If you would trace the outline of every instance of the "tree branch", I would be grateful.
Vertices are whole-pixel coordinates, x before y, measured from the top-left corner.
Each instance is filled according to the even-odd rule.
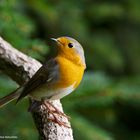
[[[20,85],[21,85],[29,80],[34,74],[41,66],[41,63],[34,59],[26,55],[12,47],[11,45],[0,37],[0,70],[1,70],[15,81]],[[38,107],[38,109],[34,112],[32,114],[33,118],[39,133],[40,139],[43,140],[73,140],[72,130],[71,128],[67,128],[63,126],[59,126],[59,125],[53,122],[49,122],[48,119],[50,116],[46,109],[43,105],[42,105]],[[60,110],[63,111],[62,106],[59,100],[51,102]],[[58,116],[63,122],[67,122],[65,123],[70,126],[70,124],[66,118]]]

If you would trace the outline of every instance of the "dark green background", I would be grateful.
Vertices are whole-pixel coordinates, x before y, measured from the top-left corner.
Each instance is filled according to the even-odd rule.
[[[140,140],[140,1],[138,0],[79,0],[30,0],[0,0],[0,35],[9,42],[16,48],[25,53],[43,62],[47,60],[55,54],[55,47],[51,47],[54,45],[50,39],[52,37],[69,36],[78,40],[84,48],[85,52],[87,67],[83,80],[79,88],[70,95],[62,99],[63,106],[66,113],[71,116],[71,121],[74,134],[75,140]],[[13,135],[18,136],[18,139],[37,140],[38,134],[36,130],[30,113],[27,112],[28,104],[28,100],[25,99],[15,107],[14,102],[13,102],[0,110],[0,135]],[[1,97],[16,89],[17,85],[1,72],[0,73],[0,95]]]

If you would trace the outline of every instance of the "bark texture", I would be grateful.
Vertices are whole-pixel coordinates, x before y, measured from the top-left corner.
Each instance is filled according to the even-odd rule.
[[[0,70],[2,71],[10,77],[20,85],[20,86],[29,80],[34,74],[41,66],[41,63],[34,59],[26,55],[12,47],[11,45],[0,37]],[[49,119],[47,118],[51,117],[46,108],[44,107],[46,106],[40,105],[34,113],[32,113],[32,114],[34,121],[39,133],[39,138],[42,140],[73,140],[72,130],[71,128],[67,128],[63,126],[59,126],[59,125],[53,122],[48,121]],[[59,100],[57,100],[52,102],[59,110],[63,111],[62,106]],[[66,118],[58,116],[61,121],[66,122],[67,125],[70,126],[70,124],[68,120]]]

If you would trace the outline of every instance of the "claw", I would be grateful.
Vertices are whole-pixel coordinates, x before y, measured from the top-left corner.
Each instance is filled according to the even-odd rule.
[[[53,106],[54,111],[53,112],[58,114],[62,116],[67,118],[69,120],[71,118],[64,113],[57,109],[54,105],[49,102],[47,102],[52,108]]]
[[[49,118],[49,122],[50,121],[54,122],[60,125],[61,126],[67,127],[68,128],[72,128],[69,126],[67,126],[65,122],[60,121],[56,115],[55,116],[56,113],[67,118],[68,120],[70,117],[66,115],[62,112],[57,109],[54,105],[47,101],[46,103],[44,100],[43,104],[47,107],[48,111],[53,117],[54,118]],[[53,110],[49,107],[51,106],[54,110]]]
[[[61,126],[67,127],[68,128],[72,128],[69,126],[67,126],[65,122],[60,121],[57,117],[53,115],[53,118],[48,118],[49,121],[59,124]]]

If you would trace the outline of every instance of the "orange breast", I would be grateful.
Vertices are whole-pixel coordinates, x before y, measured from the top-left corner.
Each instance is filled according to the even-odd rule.
[[[67,59],[63,57],[57,57],[56,59],[59,64],[60,70],[60,79],[55,86],[57,87],[55,88],[64,88],[74,84],[74,88],[76,88],[79,84],[81,81],[83,76],[84,70],[85,69],[84,66],[80,65],[78,65]]]

